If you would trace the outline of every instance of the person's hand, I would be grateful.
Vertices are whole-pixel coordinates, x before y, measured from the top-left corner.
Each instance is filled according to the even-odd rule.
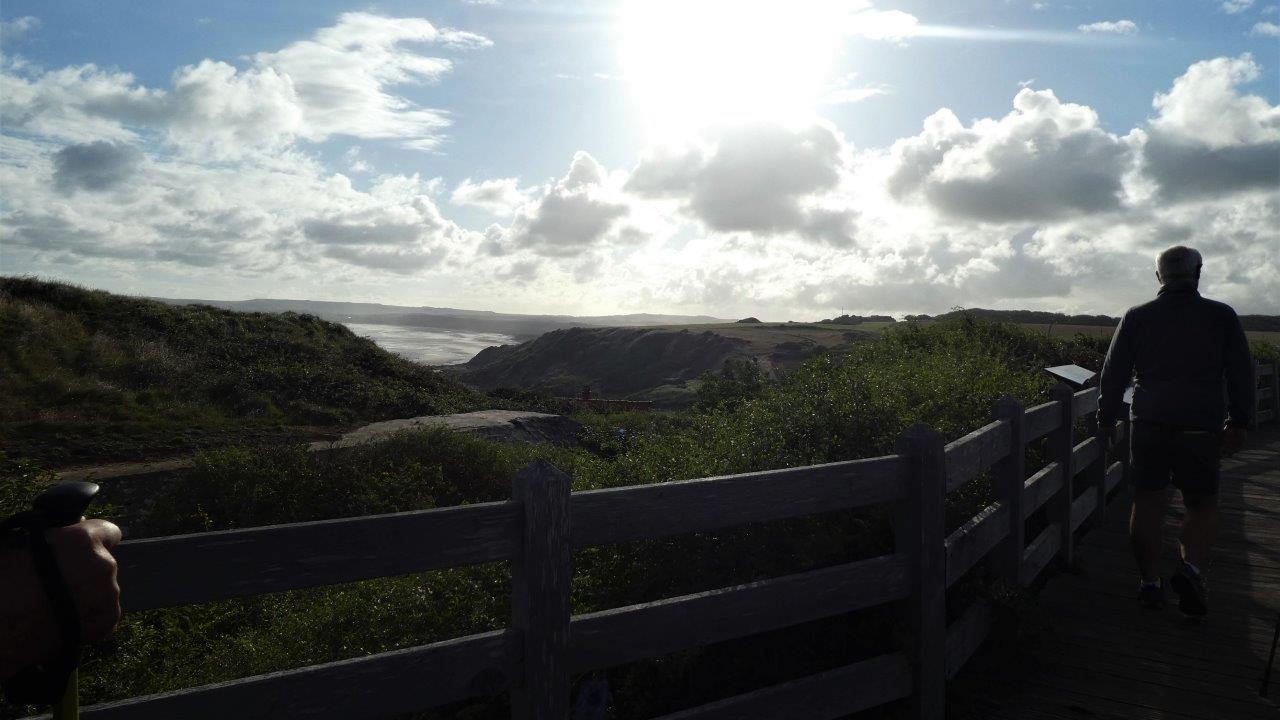
[[[1109,453],[1113,451],[1117,444],[1115,433],[1116,422],[1100,422],[1098,424],[1097,436],[1105,453]]]
[[[46,530],[46,536],[78,611],[84,641],[100,640],[109,634],[121,616],[120,589],[117,580],[117,564],[110,551],[121,541],[121,530],[111,522],[96,519],[82,521],[74,525]],[[0,594],[0,679],[6,679],[23,668],[49,659],[58,651],[59,631],[43,585],[35,570],[29,549],[23,548],[0,550],[0,575],[6,590]]]
[[[1247,432],[1244,428],[1236,426],[1225,426],[1223,430],[1221,452],[1224,457],[1229,457],[1233,455],[1241,449],[1247,436]]]

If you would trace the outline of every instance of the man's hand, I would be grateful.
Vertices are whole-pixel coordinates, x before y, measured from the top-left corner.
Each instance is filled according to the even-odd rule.
[[[1097,426],[1097,436],[1105,453],[1109,453],[1113,451],[1117,445],[1116,434],[1116,421],[1105,421],[1099,420]]]
[[[121,616],[120,589],[117,580],[117,565],[110,552],[121,540],[121,530],[110,522],[95,519],[82,521],[74,525],[46,530],[46,537],[78,610],[84,642],[98,640],[107,636]],[[29,549],[0,549],[0,576],[6,591],[0,594],[0,680],[8,678],[23,668],[49,659],[58,651],[59,631],[43,585],[35,570]]]
[[[1247,431],[1242,427],[1228,425],[1223,428],[1221,452],[1224,457],[1229,457],[1233,455],[1241,449],[1247,436]]]

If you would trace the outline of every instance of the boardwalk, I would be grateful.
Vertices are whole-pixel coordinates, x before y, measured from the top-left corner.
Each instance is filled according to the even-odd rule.
[[[1089,532],[1078,545],[1079,565],[1077,572],[1060,572],[1048,581],[1028,614],[1035,629],[1022,639],[1016,655],[988,648],[958,677],[951,693],[951,718],[1070,719],[1108,718],[1244,720],[1254,718],[1280,719],[1280,670],[1273,671],[1269,702],[1257,694],[1280,607],[1280,429],[1274,423],[1253,436],[1246,451],[1223,463],[1222,527],[1209,572],[1211,615],[1205,622],[1185,621],[1174,606],[1161,611],[1143,611],[1134,600],[1135,573],[1127,544],[1128,495],[1122,491],[1109,508],[1104,525]],[[1180,507],[1175,498],[1166,527],[1166,574],[1173,566]]]

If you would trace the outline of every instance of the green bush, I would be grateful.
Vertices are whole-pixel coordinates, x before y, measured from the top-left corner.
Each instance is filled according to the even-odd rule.
[[[192,428],[329,424],[333,425],[472,410],[495,405],[493,401],[428,368],[390,354],[341,325],[307,315],[233,312],[205,306],[177,306],[27,278],[0,278],[0,398],[0,448],[54,462],[155,453],[147,438],[170,438]],[[106,427],[112,436],[133,438],[130,443],[84,446],[61,443],[55,435],[93,436]]]

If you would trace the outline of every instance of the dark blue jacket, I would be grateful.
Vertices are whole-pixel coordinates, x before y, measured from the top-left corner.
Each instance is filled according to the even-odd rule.
[[[1163,286],[1154,300],[1127,310],[1115,332],[1100,377],[1099,419],[1103,427],[1109,427],[1121,413],[1124,392],[1131,378],[1135,378],[1130,418],[1188,428],[1219,429],[1224,423],[1245,428],[1254,426],[1256,376],[1248,342],[1235,311],[1226,304],[1201,297],[1192,281],[1173,281]]]

